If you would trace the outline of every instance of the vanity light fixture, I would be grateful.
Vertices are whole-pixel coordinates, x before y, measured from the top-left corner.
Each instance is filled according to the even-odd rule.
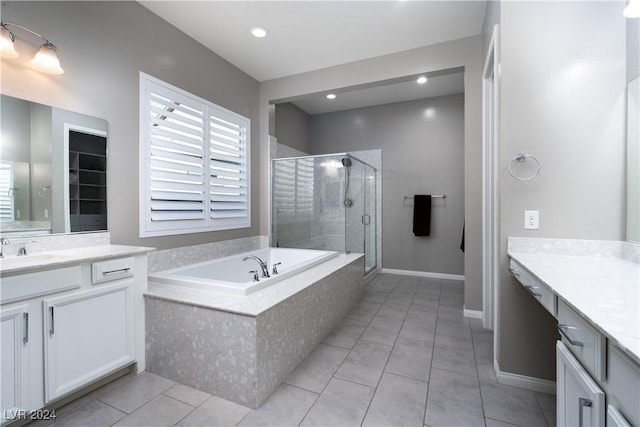
[[[331,100],[336,99],[336,95],[331,93],[332,94],[327,94],[326,97]]]
[[[14,27],[20,29],[29,33],[44,41],[35,55],[29,62],[31,67],[40,71],[51,74],[63,74],[64,70],[60,67],[60,62],[56,53],[57,47],[47,39],[41,35],[25,27],[13,23],[2,21],[0,24],[1,39],[0,37],[0,56],[10,58],[14,58],[19,56],[15,49],[14,41],[15,37],[8,27]]]
[[[425,84],[428,80],[428,78],[424,76],[421,76],[416,80],[418,84]]]
[[[627,18],[640,18],[640,0],[629,0],[629,1],[623,12],[623,15]]]
[[[252,35],[257,38],[264,38],[268,36],[269,35],[269,31],[264,27],[260,26],[255,26],[250,29]]]

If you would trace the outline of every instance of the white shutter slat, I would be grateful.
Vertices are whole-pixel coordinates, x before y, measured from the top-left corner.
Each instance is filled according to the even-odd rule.
[[[157,127],[153,127],[150,131],[150,135],[157,138],[153,139],[165,139],[178,142],[178,141],[198,146],[203,144],[203,140],[201,135],[180,134],[175,132],[171,132],[164,128]]]
[[[151,157],[151,169],[160,170],[164,170],[199,174],[203,171],[200,165],[178,161],[174,159],[162,157]]]
[[[161,148],[166,149],[163,151],[174,151],[183,153],[198,157],[202,157],[202,146],[198,146],[194,144],[189,143],[189,144],[182,143],[177,141],[173,141],[158,139],[152,137],[151,140],[153,148]]]
[[[202,114],[199,114],[195,111],[190,111],[180,110],[178,105],[174,104],[169,106],[161,105],[156,106],[151,102],[150,109],[152,117],[159,119],[164,116],[169,120],[174,120],[198,129],[202,131]]]
[[[170,191],[163,189],[151,189],[150,194],[150,199],[152,204],[156,201],[183,201],[187,202],[192,201],[197,201],[203,204],[203,197],[202,193],[194,193],[182,192]]]

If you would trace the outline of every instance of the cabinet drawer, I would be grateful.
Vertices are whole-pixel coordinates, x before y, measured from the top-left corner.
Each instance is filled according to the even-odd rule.
[[[3,304],[62,291],[79,288],[81,281],[81,271],[80,266],[69,267],[5,277],[1,278],[1,303]]]
[[[134,257],[129,257],[125,258],[122,258],[92,263],[92,284],[97,284],[133,276],[134,274]]]
[[[605,367],[606,369],[606,339],[584,319],[571,308],[562,300],[558,300],[558,329],[562,337],[562,341],[581,362],[588,371],[599,381],[604,381],[606,377]]]
[[[640,367],[623,354],[617,347],[609,344],[608,371],[608,390],[620,404],[618,408],[628,420],[640,425]]]
[[[551,289],[523,268],[520,264],[513,260],[511,260],[509,270],[511,273],[528,292],[542,304],[545,309],[554,316],[556,316],[556,298]]]

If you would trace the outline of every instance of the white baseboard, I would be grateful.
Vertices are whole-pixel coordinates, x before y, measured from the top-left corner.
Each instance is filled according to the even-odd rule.
[[[385,268],[382,268],[381,273],[382,273],[411,276],[424,277],[443,279],[464,281],[465,276],[463,275],[450,274],[430,272],[416,271]]]
[[[556,382],[505,372],[500,371],[497,361],[494,361],[494,366],[497,382],[501,384],[513,386],[533,391],[551,394],[556,394]]]
[[[477,319],[483,319],[483,311],[474,310],[466,309],[463,305],[463,313],[464,317],[472,318]]]

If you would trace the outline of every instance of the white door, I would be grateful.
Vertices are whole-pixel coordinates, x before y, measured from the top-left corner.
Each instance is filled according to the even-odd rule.
[[[27,305],[21,305],[6,309],[0,310],[1,364],[0,380],[1,388],[1,398],[2,421],[13,419],[21,414],[17,411],[28,409],[28,377],[29,323],[29,314]]]
[[[497,296],[499,272],[499,175],[498,171],[499,165],[498,149],[499,145],[499,126],[500,110],[499,97],[500,85],[499,66],[500,62],[499,37],[499,26],[495,24],[485,62],[483,76],[483,227],[482,231],[483,245],[483,326],[488,329],[493,329],[497,316]],[[496,339],[493,343],[497,350],[498,339]],[[493,352],[497,355],[497,351]]]
[[[44,301],[45,351],[45,399],[47,403],[80,387],[133,361],[133,328],[131,306],[131,291],[133,280],[129,279],[114,285],[102,285],[90,291],[75,293],[69,296],[48,299]]]
[[[606,411],[604,403],[605,399],[604,393],[563,343],[558,340],[557,346],[557,425],[570,427],[577,426],[590,426],[597,427],[605,425],[605,415]]]

